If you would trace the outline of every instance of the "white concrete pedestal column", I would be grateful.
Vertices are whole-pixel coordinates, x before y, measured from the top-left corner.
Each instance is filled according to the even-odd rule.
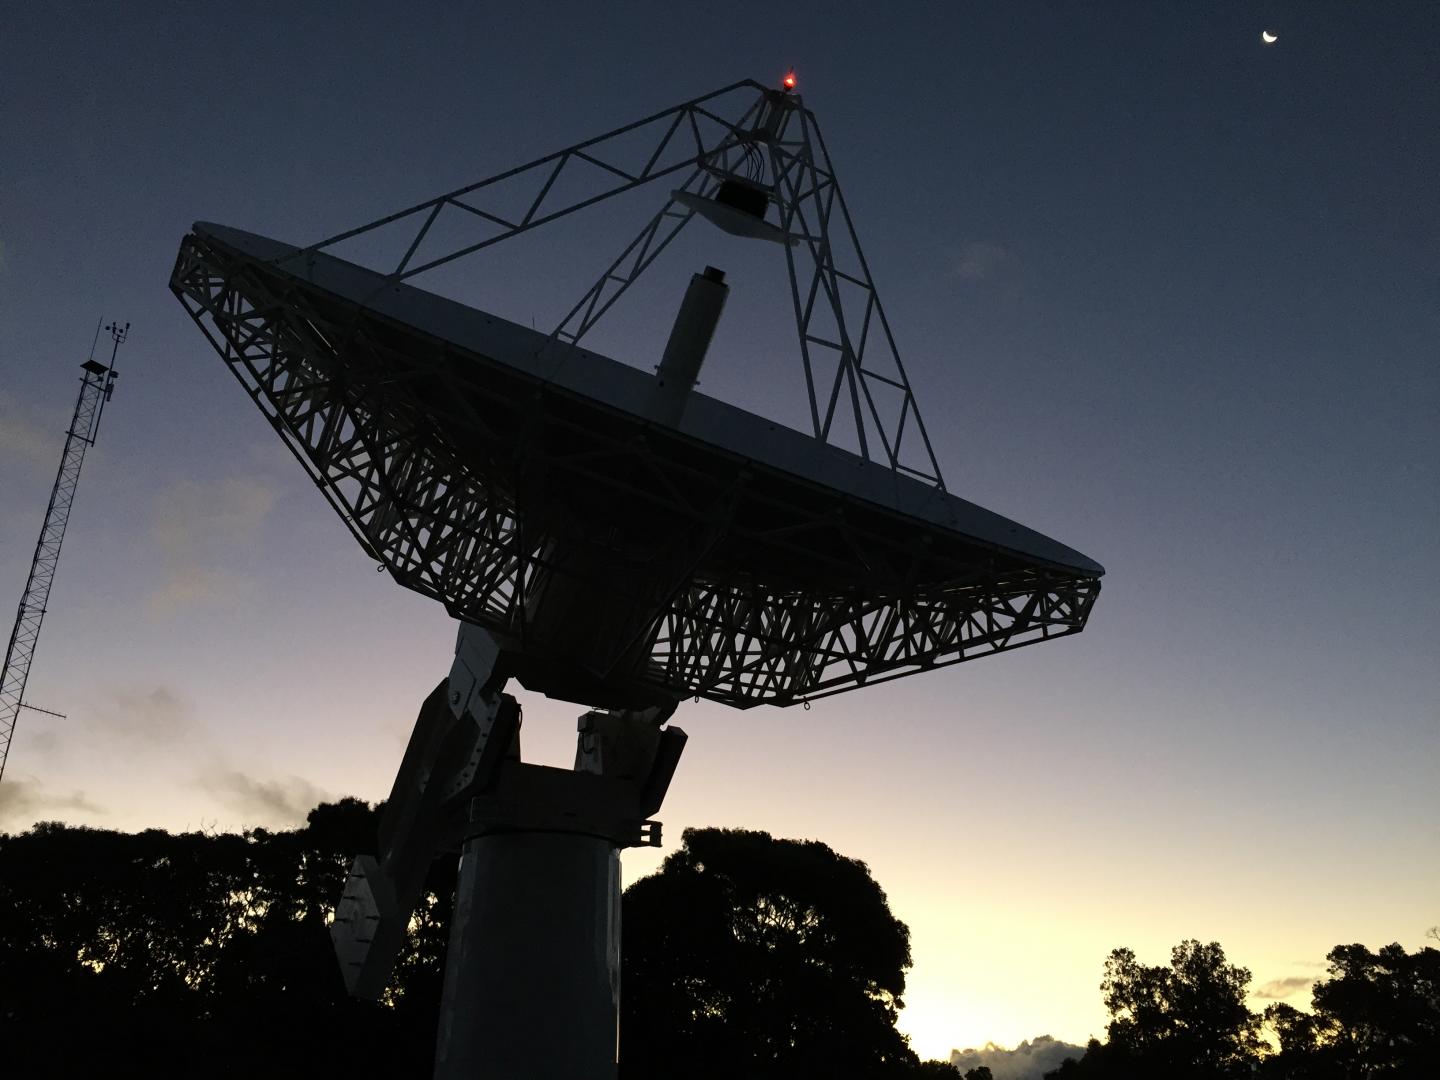
[[[573,833],[519,831],[479,835],[466,841],[462,851],[437,1044],[435,1080],[615,1080],[620,970],[620,874],[618,849],[606,838]]]

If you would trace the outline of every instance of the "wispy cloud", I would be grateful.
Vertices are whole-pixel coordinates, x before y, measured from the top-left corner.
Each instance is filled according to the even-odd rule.
[[[64,719],[28,714],[15,737],[20,759],[47,777],[71,777],[113,802],[113,782],[118,776],[147,777],[146,786],[170,786],[195,770],[207,754],[207,737],[193,711],[172,686],[161,683],[96,686],[64,703],[68,714]],[[83,791],[54,791],[8,773],[0,787],[0,825],[25,828],[39,820],[56,819],[72,822],[110,813]],[[136,800],[132,797],[115,811],[122,818],[133,811]]]
[[[1262,985],[1252,992],[1252,996],[1260,1000],[1283,1000],[1310,989],[1316,980],[1313,976],[1292,976],[1273,980]]]
[[[0,828],[15,825],[27,827],[51,813],[68,816],[67,812],[88,815],[102,815],[107,812],[88,798],[83,791],[77,790],[65,794],[47,791],[38,781],[29,778],[9,777],[0,786]]]
[[[22,736],[26,752],[52,760],[72,757],[87,748],[91,755],[109,756],[119,747],[130,760],[135,754],[160,749],[169,758],[180,743],[193,743],[200,727],[193,709],[172,685],[160,683],[102,686],[87,694],[84,700],[73,703],[65,720],[28,716]]]
[[[174,686],[163,683],[100,686],[69,717],[44,731],[26,730],[26,754],[40,754],[52,762],[79,759],[88,768],[111,769],[117,762],[139,774],[162,777],[165,784],[192,786],[231,812],[230,820],[242,826],[287,827],[303,823],[310,810],[337,797],[298,775],[263,776],[235,762],[189,701]],[[80,790],[66,794],[44,790],[32,780],[7,778],[0,786],[0,824],[27,826],[50,815],[69,819],[72,813],[106,814]]]
[[[37,476],[52,474],[58,464],[60,447],[63,439],[63,427],[58,426],[53,431],[40,424],[31,412],[25,409],[10,395],[0,392],[0,463],[14,463],[27,472]]]
[[[186,480],[172,485],[157,494],[151,535],[167,553],[185,560],[205,554],[217,546],[245,542],[252,538],[272,508],[275,496],[272,487],[248,477],[231,477],[211,486]]]
[[[159,616],[172,615],[186,608],[209,606],[222,606],[244,597],[252,586],[251,578],[221,567],[210,567],[188,564],[172,568],[160,586],[152,591],[148,599],[150,611]]]
[[[232,477],[211,486],[187,480],[170,486],[157,495],[150,533],[163,558],[166,572],[161,584],[150,593],[149,606],[153,615],[169,615],[188,607],[227,604],[243,598],[252,586],[249,578],[226,567],[229,557],[252,540],[273,508],[276,493],[271,486],[249,477]]]
[[[107,690],[103,701],[87,726],[115,737],[137,741],[171,743],[189,733],[196,723],[193,713],[174,688],[164,684],[144,687],[113,687]]]
[[[322,801],[333,801],[334,797],[303,778],[294,775],[270,779],[261,779],[231,767],[215,767],[204,772],[198,782],[200,787],[241,816],[246,824],[282,827],[303,823],[309,811]]]
[[[975,239],[962,244],[955,259],[954,270],[957,277],[967,282],[989,282],[1011,279],[1021,268],[1021,260],[1012,250],[998,243]]]

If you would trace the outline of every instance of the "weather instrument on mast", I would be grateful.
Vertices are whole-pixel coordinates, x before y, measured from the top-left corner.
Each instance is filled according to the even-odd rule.
[[[108,366],[95,360],[93,344],[90,357],[82,364],[81,386],[42,526],[0,674],[0,779],[4,771],[19,712],[26,709],[54,716],[64,715],[29,703],[25,699],[25,689],[55,573],[86,450],[95,443],[104,406],[110,400],[116,377],[115,360],[119,345],[127,338],[130,323],[113,323],[105,327],[112,337],[112,354]]]
[[[182,242],[170,287],[360,543],[402,585],[440,601],[461,624],[450,675],[425,702],[393,788],[376,856],[358,858],[332,932],[353,992],[374,996],[383,989],[431,858],[458,845],[463,857],[439,1038],[437,1077],[613,1077],[618,979],[618,847],[659,841],[658,811],[686,737],[666,722],[682,699],[699,696],[734,707],[786,706],[1083,630],[1104,568],[1079,552],[948,492],[814,115],[794,90],[793,74],[776,90],[746,80],[302,249],[226,226],[198,222]],[[805,431],[792,430],[692,390],[729,287],[714,266],[693,275],[673,328],[654,376],[584,348],[581,340],[696,216],[735,236],[771,241],[786,262],[809,412]],[[415,287],[419,275],[627,191],[661,182],[670,197],[549,335]],[[529,689],[585,705],[574,770],[549,769],[519,760],[519,708],[503,688],[512,677]],[[396,262],[373,268],[340,258],[348,242],[400,227],[408,242]],[[451,226],[480,223],[486,235],[457,237]],[[494,196],[526,190],[517,212]]]

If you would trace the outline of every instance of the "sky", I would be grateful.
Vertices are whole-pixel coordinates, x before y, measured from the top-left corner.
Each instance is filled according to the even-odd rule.
[[[652,871],[687,826],[731,826],[818,840],[867,863],[913,937],[903,1028],[923,1055],[1047,1034],[1076,1043],[1103,1034],[1102,961],[1118,945],[1160,964],[1181,939],[1218,940],[1262,994],[1300,1005],[1336,943],[1420,945],[1440,916],[1440,695],[1435,588],[1440,520],[1440,199],[1440,7],[1426,3],[647,4],[331,5],[5,5],[0,111],[0,597],[19,598],[96,323],[131,321],[116,393],[86,467],[26,696],[67,718],[22,713],[0,794],[0,829],[51,819],[120,829],[286,826],[322,797],[384,798],[421,699],[448,670],[455,626],[439,606],[378,575],[166,289],[179,241],[193,220],[214,220],[303,245],[745,77],[773,83],[792,65],[825,137],[950,491],[1062,540],[1108,568],[1085,634],[787,710],[684,704],[674,720],[692,736],[663,811],[666,847],[625,852],[627,881]],[[782,266],[773,249],[696,229],[655,271],[658,291],[604,325],[593,347],[646,368],[657,360],[679,288],[706,261],[728,270],[732,298],[706,364],[703,391],[803,428],[807,416]],[[495,249],[444,278],[449,293],[514,320],[552,327],[666,194],[651,190]],[[578,707],[523,695],[527,759],[568,764]]]

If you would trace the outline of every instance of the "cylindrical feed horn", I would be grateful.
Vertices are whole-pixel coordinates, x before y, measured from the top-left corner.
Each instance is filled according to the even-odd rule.
[[[704,271],[693,275],[678,313],[656,373],[656,384],[647,406],[647,414],[652,419],[674,427],[679,424],[690,391],[695,384],[728,294],[723,271],[707,266]]]

